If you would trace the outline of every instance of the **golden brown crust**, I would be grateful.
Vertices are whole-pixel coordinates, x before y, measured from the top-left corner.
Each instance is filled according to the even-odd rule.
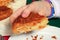
[[[9,8],[5,6],[0,6],[0,21],[7,18],[8,17],[13,13],[12,9]]]
[[[15,0],[0,0],[0,6],[6,6],[11,2]]]
[[[48,22],[48,18],[44,17],[45,16],[40,16],[40,15],[36,13],[32,13],[28,16],[30,17],[24,18],[21,16],[20,16],[13,22],[12,29],[14,34],[16,34],[25,33],[33,30],[40,29],[44,28],[47,24]]]

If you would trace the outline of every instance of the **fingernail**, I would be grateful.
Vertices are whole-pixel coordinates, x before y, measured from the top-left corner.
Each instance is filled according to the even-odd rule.
[[[23,12],[22,17],[26,18],[27,17],[29,16],[30,12],[26,10],[27,11]]]

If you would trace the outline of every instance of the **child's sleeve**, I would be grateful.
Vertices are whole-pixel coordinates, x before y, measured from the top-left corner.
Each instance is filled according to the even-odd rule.
[[[60,0],[50,0],[52,3],[54,7],[55,12],[54,17],[60,17]]]

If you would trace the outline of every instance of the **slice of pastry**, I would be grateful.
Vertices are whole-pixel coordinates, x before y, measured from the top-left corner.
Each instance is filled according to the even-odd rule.
[[[31,12],[31,14],[26,18],[22,18],[24,17],[20,16],[14,21],[12,25],[12,29],[14,34],[26,33],[31,31],[41,29],[45,28],[48,22],[48,18],[44,17],[46,16],[41,16],[37,13],[35,13]]]
[[[12,9],[7,7],[8,6],[0,6],[0,21],[9,17],[13,12],[13,10]]]
[[[10,5],[8,4],[14,1],[15,0],[0,0],[0,6],[5,6]]]
[[[14,0],[0,0],[0,21],[9,17],[13,12],[12,8],[10,7],[7,6],[11,4],[8,3],[12,3],[10,2]]]

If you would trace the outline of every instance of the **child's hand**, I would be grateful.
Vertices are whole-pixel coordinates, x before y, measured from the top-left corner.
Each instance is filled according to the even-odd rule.
[[[18,16],[22,15],[23,18],[24,16],[24,18],[29,16],[30,12],[32,12],[32,11],[39,14],[39,15],[48,16],[50,15],[51,11],[51,6],[48,2],[44,1],[37,1],[35,2],[34,2],[30,4],[20,8],[14,13],[11,15],[10,19],[12,23],[13,23],[13,22]]]

